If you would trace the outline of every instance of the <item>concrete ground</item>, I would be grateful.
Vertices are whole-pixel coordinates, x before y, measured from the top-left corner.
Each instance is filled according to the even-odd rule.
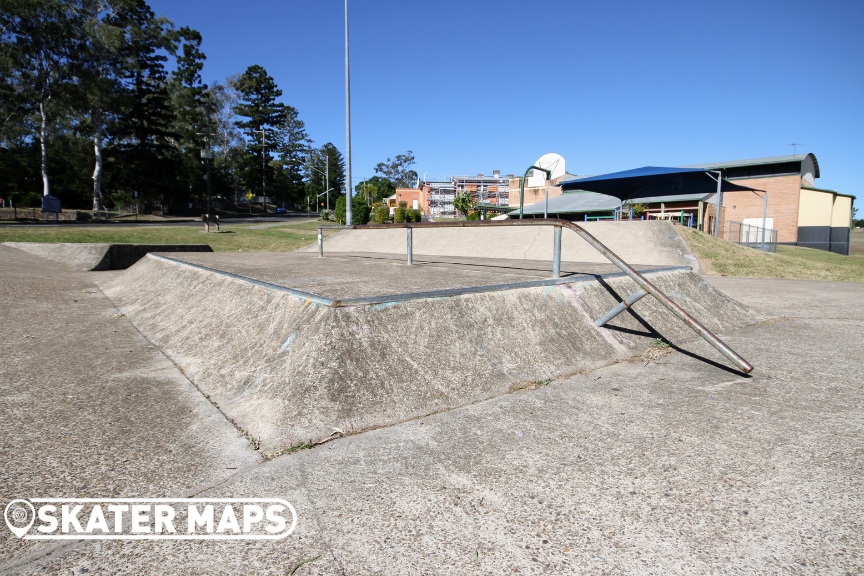
[[[175,366],[147,343],[94,284],[99,273],[71,272],[35,256],[0,245],[0,459],[0,504],[21,497],[274,497],[291,501],[300,517],[297,530],[285,540],[260,542],[110,541],[43,543],[19,540],[0,527],[0,574],[331,574],[859,574],[864,572],[864,346],[860,337],[862,284],[710,278],[719,289],[774,318],[723,336],[757,368],[749,378],[709,360],[714,354],[699,340],[522,391],[265,460]]]
[[[409,274],[405,256],[385,253],[346,252],[327,254],[325,258],[312,257],[306,252],[287,253],[283,252],[256,253],[253,259],[246,253],[223,252],[204,255],[195,252],[168,254],[173,259],[193,263],[250,278],[337,300],[443,290],[457,290],[466,288],[527,282],[550,279],[552,267],[551,261],[521,260],[443,256],[416,256]],[[602,274],[620,274],[620,270],[608,260],[606,264],[563,261],[561,265],[561,277],[572,281],[575,277]],[[654,270],[672,267],[653,265],[635,265],[638,270]]]

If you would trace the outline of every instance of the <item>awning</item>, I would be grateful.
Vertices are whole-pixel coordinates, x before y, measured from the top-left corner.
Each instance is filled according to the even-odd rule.
[[[610,212],[621,208],[622,201],[618,198],[604,194],[579,190],[567,192],[549,199],[548,208],[548,214],[552,215],[559,214],[573,214],[601,212]],[[628,199],[625,205],[642,203],[649,204],[684,202],[697,202],[705,199],[709,194],[699,193],[652,197],[644,197]],[[524,206],[523,215],[544,215],[544,201]],[[511,210],[518,211],[518,207],[511,207]]]
[[[695,194],[687,194],[663,196],[636,198],[628,199],[626,204],[637,204],[641,203],[648,204],[669,203],[688,202],[696,202],[701,201],[710,196],[710,194],[700,193]]]
[[[716,192],[717,186],[714,173],[704,168],[647,167],[596,176],[565,181],[560,183],[563,191],[574,190],[585,190],[611,196],[623,200],[638,198],[643,200],[655,197],[666,196],[705,194]],[[722,191],[748,191],[754,189],[744,186],[734,184],[724,179],[722,183]]]

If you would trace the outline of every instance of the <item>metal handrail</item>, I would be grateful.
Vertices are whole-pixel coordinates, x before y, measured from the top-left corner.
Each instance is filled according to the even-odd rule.
[[[412,228],[453,228],[507,226],[554,226],[553,263],[553,277],[557,278],[560,274],[561,242],[561,229],[567,228],[575,232],[635,282],[643,290],[652,296],[745,373],[750,373],[754,367],[699,322],[628,264],[615,254],[595,237],[576,223],[560,219],[532,219],[522,220],[435,222],[354,225],[346,226],[328,226],[322,225],[318,227],[318,242],[319,256],[323,257],[323,229],[347,229],[366,230],[403,228],[408,230],[408,264],[413,263],[412,236]]]

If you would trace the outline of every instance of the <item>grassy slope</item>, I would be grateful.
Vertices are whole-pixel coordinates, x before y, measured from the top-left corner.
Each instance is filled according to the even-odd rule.
[[[21,228],[0,228],[0,242],[12,241],[29,242],[113,243],[174,244],[208,244],[216,251],[292,251],[316,242],[317,222],[304,222],[296,224],[286,224],[271,228],[255,229],[248,225],[223,225],[220,233],[204,234],[201,226],[179,226],[113,227],[108,225],[92,226],[74,225],[70,226]]]
[[[682,237],[699,260],[705,273],[741,277],[778,278],[864,282],[864,230],[854,230],[852,236],[852,252],[850,256],[843,256],[824,251],[798,247],[779,246],[776,254],[760,252],[754,249],[736,245],[688,228],[677,227]]]

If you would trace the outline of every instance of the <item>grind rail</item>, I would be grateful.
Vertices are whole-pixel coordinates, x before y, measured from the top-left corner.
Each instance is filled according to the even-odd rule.
[[[660,303],[745,373],[750,373],[754,367],[632,267],[615,254],[590,233],[574,222],[558,219],[524,219],[522,220],[434,222],[387,224],[375,224],[340,226],[319,226],[317,236],[319,257],[323,257],[323,229],[351,229],[356,230],[397,229],[402,228],[407,230],[406,247],[407,261],[408,265],[413,265],[413,229],[456,228],[506,226],[553,226],[553,243],[552,278],[560,278],[561,248],[561,237],[563,228],[569,229],[576,233],[636,283],[640,289],[625,298],[609,311],[595,321],[595,325],[602,326],[646,295],[650,294]]]

